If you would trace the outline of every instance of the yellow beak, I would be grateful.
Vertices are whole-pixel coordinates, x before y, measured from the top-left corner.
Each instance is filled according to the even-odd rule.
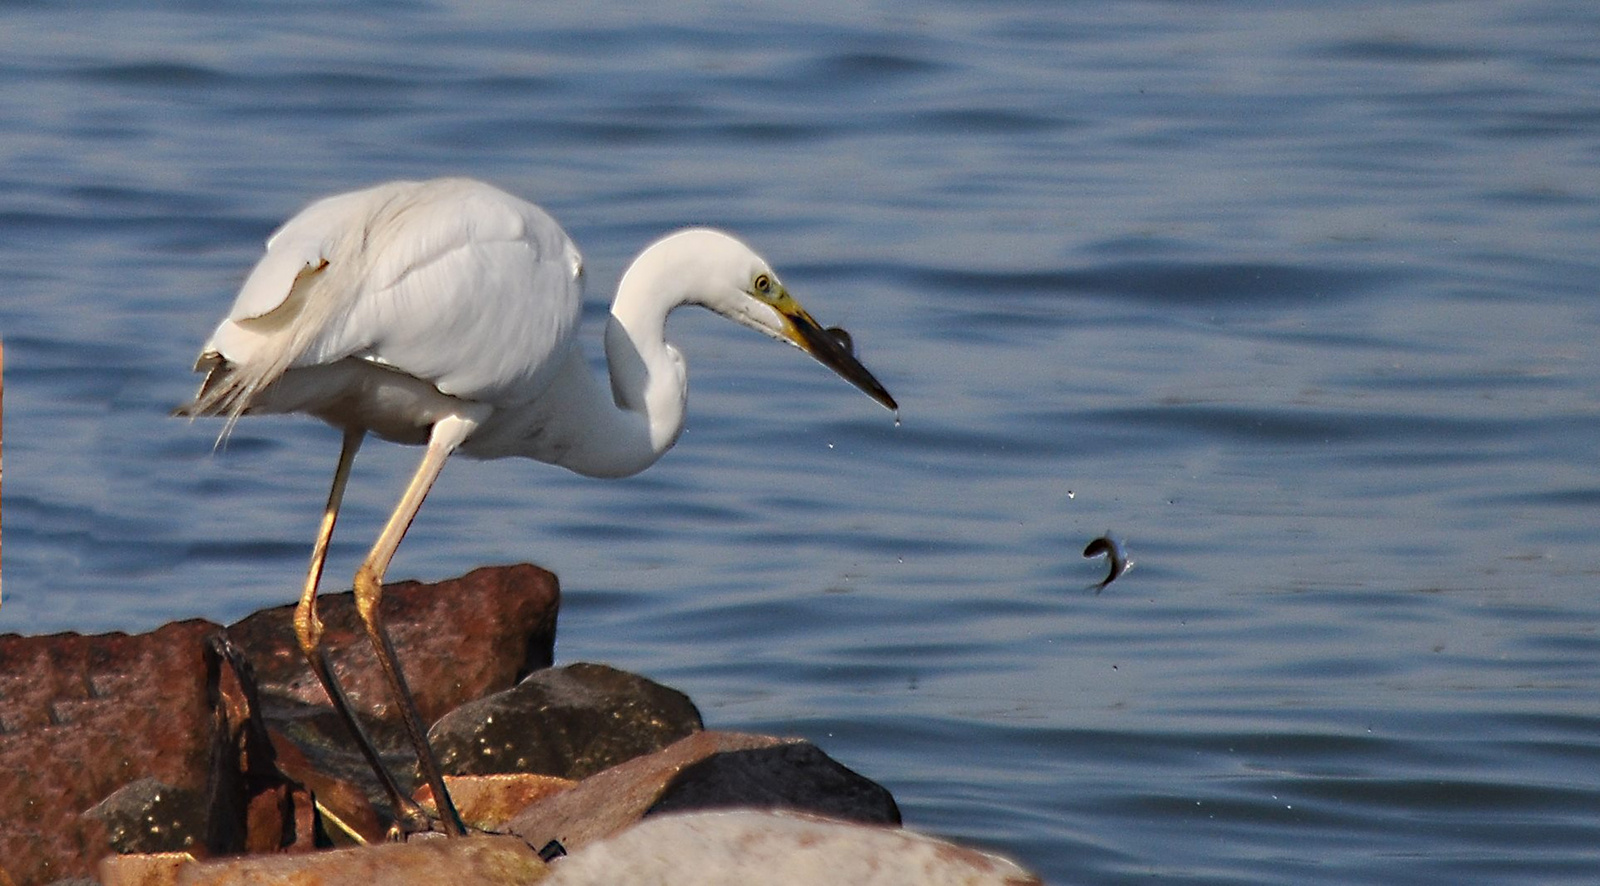
[[[784,335],[791,342],[888,409],[898,411],[897,403],[884,387],[856,358],[850,345],[849,337],[840,330],[823,329],[787,292],[782,292],[771,303],[786,322]]]

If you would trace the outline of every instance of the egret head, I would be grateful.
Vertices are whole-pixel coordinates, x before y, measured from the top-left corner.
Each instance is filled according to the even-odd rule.
[[[889,409],[897,410],[896,401],[855,356],[849,335],[842,330],[822,328],[790,293],[769,264],[745,244],[726,233],[712,229],[695,228],[677,232],[651,246],[640,261],[653,252],[677,267],[671,273],[686,285],[685,301],[701,305],[750,328],[796,346]]]

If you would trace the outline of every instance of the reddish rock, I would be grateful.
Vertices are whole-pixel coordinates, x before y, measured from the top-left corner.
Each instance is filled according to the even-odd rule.
[[[220,629],[206,621],[192,620],[168,625],[154,632],[133,636],[119,633],[90,636],[68,633],[42,637],[0,636],[0,797],[0,866],[19,886],[90,874],[96,860],[111,850],[103,822],[79,814],[133,781],[145,778],[204,796],[218,727],[207,688],[206,641]]]
[[[353,778],[324,774],[302,754],[310,721],[331,709],[293,640],[289,605],[250,617],[229,630],[260,676],[264,697],[255,700],[234,671],[243,664],[207,651],[220,627],[198,620],[174,623],[146,635],[24,637],[0,634],[0,797],[0,874],[21,886],[91,873],[95,861],[118,845],[137,851],[189,849],[198,853],[309,846],[315,825],[309,795],[280,776],[280,767],[342,808],[343,820],[365,838],[381,837],[382,827]],[[462,702],[508,686],[551,660],[558,594],[554,576],[532,565],[477,570],[459,579],[427,587],[408,581],[389,586],[384,609],[425,717],[434,717]],[[369,715],[388,716],[390,702],[348,594],[322,598],[334,663]],[[264,708],[290,714],[277,724],[282,732],[300,731],[292,745],[251,721]],[[335,722],[325,743],[354,758],[359,778],[369,778],[342,725]],[[407,750],[393,770],[405,780],[413,763]],[[143,778],[141,787],[117,793]]]
[[[659,752],[627,762],[585,779],[573,788],[534,804],[506,822],[503,830],[522,837],[532,846],[542,846],[555,839],[570,853],[631,826],[660,804],[683,810],[699,802],[716,806],[747,805],[805,807],[801,804],[819,797],[815,774],[825,770],[827,781],[858,802],[854,805],[830,799],[821,803],[825,810],[849,809],[856,820],[898,821],[898,813],[887,791],[828,759],[826,768],[817,761],[827,757],[803,740],[724,732],[700,732],[681,740]],[[713,781],[735,769],[762,774],[750,787],[725,781],[714,790],[706,790],[707,778],[693,775],[693,768],[720,755],[754,752],[763,763],[711,769]],[[673,786],[688,772],[689,795],[673,800]],[[806,762],[800,767],[781,765],[784,759]],[[856,783],[844,788],[846,775]]]
[[[321,828],[336,846],[382,841],[386,833],[386,825],[364,787],[366,781],[372,781],[372,791],[378,791],[376,780],[366,768],[365,760],[354,750],[344,750],[344,767],[352,770],[349,778],[342,778],[313,764],[295,743],[275,730],[270,730],[278,768],[289,779],[307,789],[322,808]]]
[[[176,883],[179,871],[194,862],[194,858],[186,853],[164,853],[156,854],[120,856],[109,856],[98,864],[98,879],[101,886],[172,886]]]
[[[291,884],[295,886],[343,886],[350,884],[384,884],[388,886],[433,886],[455,883],[483,886],[520,886],[542,880],[549,870],[534,851],[514,837],[476,835],[467,839],[423,839],[404,844],[380,844],[359,848],[298,855],[266,855],[188,864],[178,868],[176,882],[180,886],[258,886],[262,884]]]
[[[460,815],[469,828],[499,832],[504,822],[533,803],[571,788],[577,782],[554,776],[518,773],[477,776],[443,776],[447,787]],[[413,797],[431,814],[438,815],[430,787],[424,783]]]
[[[317,835],[328,826],[316,808],[317,798],[302,785],[283,784],[249,797],[246,818],[247,841],[243,848],[245,852],[258,853],[281,851],[311,851],[316,848]]]
[[[432,584],[407,581],[386,585],[381,608],[424,723],[430,723],[460,704],[509,687],[533,671],[551,665],[560,589],[554,574],[533,565],[520,565],[479,568],[461,577]],[[292,629],[293,604],[258,612],[227,628],[229,636],[250,657],[271,717],[279,700],[319,708],[331,706],[299,648]],[[350,592],[320,595],[317,608],[325,627],[324,640],[334,671],[365,722],[400,723]]]
[[[428,585],[406,581],[386,585],[382,610],[424,721],[429,722],[460,704],[512,686],[525,675],[551,664],[559,596],[556,576],[534,565],[479,568],[462,577]],[[340,841],[340,832],[380,840],[392,813],[377,780],[301,653],[292,629],[292,603],[255,613],[227,629],[229,635],[253,664],[282,769],[296,780],[309,785],[338,821],[327,821],[329,835]],[[332,666],[401,788],[409,790],[416,780],[416,761],[349,593],[320,595],[318,609],[325,626],[324,640]]]
[[[521,772],[580,779],[642,755],[652,753],[704,727],[699,712],[686,695],[645,678],[604,665],[581,663],[538,671],[510,689],[464,705],[442,718],[430,731],[430,741],[443,769],[453,775],[476,775]]]
[[[206,836],[207,846],[212,853],[251,851],[309,850],[316,845],[321,830],[315,802],[305,785],[285,775],[263,713],[263,706],[252,667],[241,650],[224,636],[214,637],[210,645],[214,661],[214,717],[223,724],[216,737],[220,743],[213,751],[213,773],[208,786],[212,814]]]

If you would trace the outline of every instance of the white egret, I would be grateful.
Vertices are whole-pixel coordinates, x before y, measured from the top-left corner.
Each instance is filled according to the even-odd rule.
[[[195,367],[207,374],[194,400],[177,413],[225,416],[224,436],[243,413],[309,413],[344,431],[343,444],[295,616],[296,639],[380,778],[405,826],[426,825],[419,808],[399,792],[352,711],[320,648],[322,629],[315,604],[321,572],[354,456],[367,432],[398,443],[426,445],[420,465],[353,580],[357,607],[450,834],[463,833],[378,610],[385,570],[448,456],[457,451],[474,458],[527,457],[600,478],[633,475],[657,461],[677,440],[685,419],[687,380],[685,359],[665,338],[666,316],[679,305],[698,305],[802,349],[891,410],[896,401],[853,355],[847,334],[821,328],[788,292],[767,262],[736,238],[705,228],[684,229],[646,247],[621,278],[604,335],[610,386],[596,380],[576,341],[582,302],[582,266],[578,249],[543,209],[488,185],[464,178],[392,183],[315,201],[275,232],[225,318],[204,345]]]

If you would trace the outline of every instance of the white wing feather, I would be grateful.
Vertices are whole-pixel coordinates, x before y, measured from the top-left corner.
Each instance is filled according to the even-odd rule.
[[[581,259],[574,245],[552,218],[535,206],[477,181],[448,179],[425,182],[395,182],[314,202],[278,230],[201,356],[218,355],[229,366],[229,377],[196,401],[200,411],[222,411],[236,416],[251,405],[249,401],[288,370],[330,364],[352,357],[376,362],[430,383],[447,395],[493,403],[521,402],[538,396],[570,346],[581,312]]]

